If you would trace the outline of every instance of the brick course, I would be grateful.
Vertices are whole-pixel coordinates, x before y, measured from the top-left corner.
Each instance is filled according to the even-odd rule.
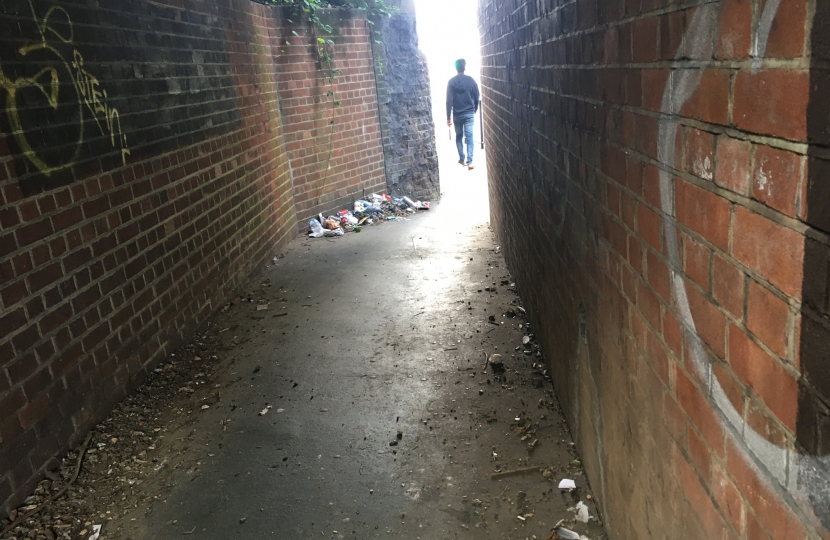
[[[0,93],[16,95],[0,114],[0,435],[0,512],[7,510],[31,489],[50,457],[72,445],[132,389],[298,231],[298,220],[386,187],[370,39],[365,19],[341,10],[327,13],[335,29],[334,67],[342,70],[333,89],[342,103],[336,110],[330,173],[322,175],[322,156],[328,152],[330,110],[325,103],[325,80],[303,22],[288,23],[284,12],[245,0],[124,1],[115,10],[91,1],[7,0],[0,7]],[[43,47],[39,26],[45,25],[49,48]],[[52,93],[52,80],[59,81],[58,92]],[[22,44],[35,47],[23,56]]]
[[[771,539],[830,538],[830,473],[827,462],[830,445],[830,263],[827,178],[830,40],[830,6],[815,1],[775,2],[756,0],[697,2],[589,0],[481,0],[479,12],[483,61],[482,80],[490,180],[491,220],[526,300],[611,536],[622,539],[669,538]],[[592,395],[577,391],[588,377],[596,387]]]

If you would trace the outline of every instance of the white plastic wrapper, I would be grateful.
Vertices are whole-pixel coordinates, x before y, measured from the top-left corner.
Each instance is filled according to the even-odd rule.
[[[309,229],[310,227],[309,235],[310,237],[317,238],[324,236],[325,232],[320,222],[316,219],[312,218],[309,222]]]
[[[570,479],[564,479],[560,481],[559,486],[558,486],[560,490],[572,490],[576,489],[576,485],[574,481]]]
[[[578,520],[584,523],[588,523],[590,516],[587,506],[581,501],[579,501],[576,506],[576,512]]]

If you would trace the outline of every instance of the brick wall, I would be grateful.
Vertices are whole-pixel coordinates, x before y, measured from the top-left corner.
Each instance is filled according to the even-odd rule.
[[[294,197],[297,216],[302,226],[309,217],[339,208],[373,192],[380,192],[386,189],[383,154],[369,24],[358,13],[345,10],[326,10],[322,19],[333,28],[333,36],[319,36],[299,21],[289,22],[289,12],[281,18],[273,42],[280,52],[276,59],[280,73],[278,85],[287,148],[294,180]],[[319,37],[336,42],[331,69],[336,70],[334,84],[329,83],[330,70],[319,63],[319,53],[309,44]]]
[[[385,184],[369,43],[365,23],[340,12],[330,16],[343,19],[334,56],[339,74],[336,91],[342,102],[337,114],[330,180],[320,183],[319,159],[327,140],[320,74],[300,23],[294,38],[278,10],[243,0],[204,1],[200,0],[126,0],[111,8],[94,1],[3,0],[0,15],[0,211],[0,510],[6,510],[31,488],[52,457],[74,443],[227,298],[296,233],[299,217]]]
[[[830,79],[828,72],[830,6],[814,0],[732,0],[677,2],[662,0],[480,0],[481,43],[492,222],[526,299],[612,538],[830,539],[830,332],[828,328],[828,202]]]

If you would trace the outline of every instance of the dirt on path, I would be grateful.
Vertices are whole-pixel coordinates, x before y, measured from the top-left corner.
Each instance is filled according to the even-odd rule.
[[[334,239],[295,239],[284,253],[162,365],[143,386],[95,429],[79,477],[65,495],[3,538],[88,539],[101,524],[100,540],[269,538],[548,539],[558,523],[592,540],[605,538],[595,504],[518,295],[487,222],[485,170],[442,172],[445,197],[433,210]],[[79,458],[71,453],[29,501],[29,509],[65,484]],[[591,517],[587,524],[577,520],[576,506],[581,500]],[[561,479],[574,479],[577,488],[571,492],[558,489]]]

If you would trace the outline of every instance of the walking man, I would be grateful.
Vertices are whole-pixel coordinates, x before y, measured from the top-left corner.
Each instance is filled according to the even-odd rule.
[[[466,165],[469,170],[474,169],[473,160],[474,143],[473,136],[474,119],[480,103],[478,86],[472,77],[465,75],[466,63],[465,59],[458,59],[455,64],[458,75],[449,80],[446,105],[447,113],[447,122],[448,128],[455,121],[456,143],[459,155],[459,164]],[[466,144],[467,154],[465,159],[463,139],[466,136]]]

